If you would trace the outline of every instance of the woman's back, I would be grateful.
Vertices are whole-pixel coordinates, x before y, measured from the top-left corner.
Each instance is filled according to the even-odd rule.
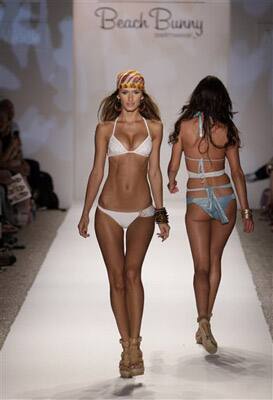
[[[182,134],[181,137],[184,151],[186,156],[192,158],[201,159],[199,158],[212,159],[225,159],[225,147],[224,147],[227,142],[227,128],[223,125],[219,123],[215,124],[212,128],[211,133],[213,144],[209,139],[207,140],[201,135],[199,127],[199,117],[195,117],[195,118],[188,120],[183,121],[181,125],[181,130]]]
[[[205,139],[203,136],[202,125],[203,117],[201,115],[192,119],[183,121],[181,125],[181,139],[185,157],[186,165],[189,175],[188,187],[191,188],[201,187],[205,184],[214,186],[223,185],[229,183],[230,181],[224,170],[225,166],[225,156],[226,150],[224,146],[227,142],[227,129],[223,124],[217,123],[211,128],[211,138]],[[196,192],[196,196],[200,195],[200,193]],[[220,189],[220,194],[224,190]],[[224,192],[227,192],[225,188]]]

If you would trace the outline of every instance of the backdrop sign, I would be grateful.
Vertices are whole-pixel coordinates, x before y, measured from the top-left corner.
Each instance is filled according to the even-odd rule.
[[[97,122],[97,111],[101,100],[115,89],[116,74],[127,69],[136,69],[143,73],[147,92],[155,99],[159,106],[164,126],[164,136],[161,153],[161,164],[164,181],[165,196],[170,196],[166,188],[166,171],[171,149],[168,143],[168,136],[181,108],[200,79],[209,74],[218,76],[226,82],[230,27],[229,14],[229,1],[220,2],[210,1],[165,2],[143,1],[79,1],[74,2],[75,87],[76,91],[75,102],[76,131],[75,142],[75,170],[76,198],[83,198],[87,179],[94,155],[94,133]],[[179,177],[180,188],[185,186],[185,168]],[[176,196],[184,198],[184,189]]]
[[[196,18],[194,19],[183,16],[181,12],[177,15],[170,8],[156,7],[148,9],[147,12],[143,11],[138,11],[138,13],[127,16],[125,18],[120,15],[120,9],[111,7],[99,7],[95,9],[94,15],[97,17],[97,22],[100,28],[106,30],[122,30],[126,31],[127,29],[148,30],[154,33],[155,37],[170,36],[192,37],[195,38],[202,36],[204,27],[204,20]]]

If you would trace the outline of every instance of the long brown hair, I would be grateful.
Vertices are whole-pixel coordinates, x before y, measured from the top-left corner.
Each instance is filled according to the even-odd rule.
[[[235,113],[232,110],[232,103],[226,88],[219,78],[212,76],[208,76],[201,80],[193,92],[188,103],[183,106],[179,117],[174,126],[174,130],[169,137],[169,143],[173,144],[177,142],[181,124],[185,120],[189,120],[196,116],[197,112],[202,112],[203,116],[203,128],[204,134],[199,144],[199,152],[201,143],[204,139],[207,143],[211,142],[216,148],[226,148],[231,145],[240,144],[239,132],[232,119]],[[223,146],[216,145],[213,141],[211,133],[211,129],[217,122],[222,124],[227,127],[228,131],[227,136],[227,143]]]
[[[119,91],[117,90],[110,95],[103,99],[99,107],[98,112],[98,117],[100,121],[112,121],[117,118],[121,111],[121,104],[117,97]],[[139,110],[140,114],[146,119],[156,120],[161,121],[159,109],[157,105],[151,97],[144,91],[142,92],[143,98],[140,105]]]

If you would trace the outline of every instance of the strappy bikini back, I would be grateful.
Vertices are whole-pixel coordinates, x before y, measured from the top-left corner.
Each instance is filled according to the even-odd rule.
[[[185,159],[192,161],[197,161],[198,163],[198,172],[193,172],[188,170],[188,174],[189,178],[198,179],[202,179],[206,178],[217,177],[222,175],[225,174],[225,169],[217,170],[215,171],[205,172],[205,162],[211,162],[209,163],[218,162],[222,162],[226,160],[224,159],[217,159],[197,158],[193,158],[186,156],[185,155]],[[199,137],[202,138],[204,133],[203,132],[203,123],[202,114],[201,112],[197,112],[194,116],[198,116],[198,127]]]
[[[205,163],[210,162],[211,164],[225,161],[225,159],[217,159],[195,158],[187,157],[186,155],[185,159],[198,162],[198,172],[193,172],[188,170],[189,178],[193,178],[202,179],[203,186],[191,188],[187,188],[187,192],[190,192],[187,196],[187,205],[193,204],[197,205],[213,219],[217,219],[223,224],[227,224],[229,221],[225,211],[227,207],[230,202],[235,200],[235,196],[233,192],[223,196],[217,197],[214,190],[225,189],[232,189],[231,183],[221,184],[210,186],[206,180],[206,178],[216,177],[225,174],[225,169],[215,171],[205,172]],[[202,114],[203,113],[199,112],[195,115],[198,116],[199,133],[199,137],[203,137],[203,125]],[[206,197],[199,197],[194,196],[192,197],[191,193],[198,192],[201,191],[206,191]]]
[[[109,140],[108,149],[108,157],[111,157],[125,154],[132,153],[145,157],[147,157],[150,155],[152,148],[152,141],[148,125],[146,119],[142,117],[144,121],[146,128],[147,132],[147,136],[140,145],[136,148],[132,150],[128,150],[115,135],[116,127],[118,119],[117,117],[115,121],[112,134]]]

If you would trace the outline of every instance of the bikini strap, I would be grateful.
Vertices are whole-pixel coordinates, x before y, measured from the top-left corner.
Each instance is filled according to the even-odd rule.
[[[201,187],[197,188],[187,188],[186,190],[190,192],[191,190],[191,192],[196,191],[208,190],[215,189],[219,189],[232,188],[232,184],[230,183],[226,184],[215,186],[217,185],[211,186],[206,186],[199,188]]]
[[[185,159],[191,160],[194,161],[198,161],[199,159],[189,157],[185,155]]]
[[[199,112],[197,112],[198,119],[199,129],[199,137],[203,137],[203,125],[202,114],[199,110]]]
[[[144,121],[147,131],[149,137],[151,137],[150,130],[147,122],[145,118],[143,117],[142,117]]]
[[[111,137],[114,136],[115,132],[118,119],[118,117],[117,117],[114,122],[113,130],[111,136]]]
[[[205,161],[216,162],[221,161],[225,161],[225,158],[221,159],[207,159],[203,158],[202,157],[203,161],[207,162]],[[199,161],[201,158],[195,158],[189,157],[185,155],[185,159],[191,160],[194,161]]]

